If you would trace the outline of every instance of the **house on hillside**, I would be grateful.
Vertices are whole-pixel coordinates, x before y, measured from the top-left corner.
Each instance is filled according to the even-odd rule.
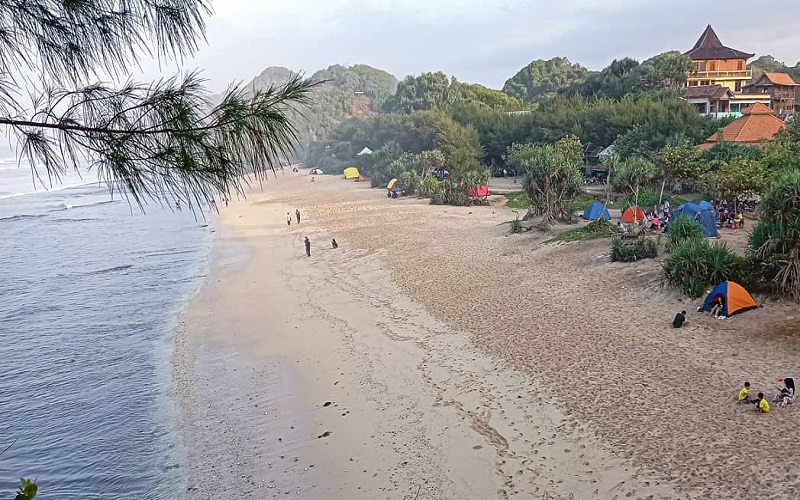
[[[731,142],[748,146],[761,147],[773,140],[776,134],[785,127],[785,123],[775,115],[772,109],[760,103],[756,103],[742,111],[742,116],[723,128],[721,132],[713,135],[704,143],[698,146],[697,149],[703,151],[711,149],[720,141]]]
[[[709,24],[692,49],[683,54],[692,59],[695,64],[695,68],[687,74],[687,85],[690,87],[719,85],[728,88],[734,92],[740,92],[752,77],[752,71],[747,68],[747,60],[752,58],[755,54],[745,52],[724,46]]]
[[[733,98],[733,92],[727,87],[719,85],[705,85],[701,86],[694,86],[686,88],[683,94],[683,99],[694,105],[701,114],[708,114],[716,116],[728,116],[730,112],[730,103]]]
[[[794,81],[790,75],[782,73],[765,72],[757,81],[743,87],[743,93],[750,95],[770,95],[771,107],[777,116],[783,119],[794,114],[796,102],[796,92],[800,86]]]

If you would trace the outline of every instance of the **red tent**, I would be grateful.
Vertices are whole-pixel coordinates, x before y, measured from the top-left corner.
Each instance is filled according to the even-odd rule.
[[[482,186],[468,188],[467,192],[470,196],[475,197],[484,198],[489,196],[489,188],[485,185],[480,185]]]
[[[623,222],[630,223],[638,223],[647,220],[647,216],[639,207],[631,206],[622,213],[621,219]]]

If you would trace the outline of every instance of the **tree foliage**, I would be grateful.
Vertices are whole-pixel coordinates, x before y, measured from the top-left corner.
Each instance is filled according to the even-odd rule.
[[[556,95],[558,91],[572,84],[585,81],[589,70],[578,64],[573,64],[565,57],[557,57],[549,60],[534,60],[505,82],[503,92],[527,103],[543,101]]]
[[[749,251],[762,265],[762,274],[765,279],[772,283],[777,291],[800,302],[800,171],[792,171],[785,174],[775,182],[762,199],[759,208],[761,218],[754,227],[748,242]]]
[[[662,176],[666,179],[675,181],[680,180],[696,180],[700,178],[703,172],[703,166],[701,153],[692,145],[686,142],[675,145],[667,145],[659,152],[656,158],[656,165]]]
[[[619,193],[629,193],[636,199],[638,195],[640,188],[652,179],[655,175],[655,168],[652,162],[645,158],[637,157],[632,157],[613,162],[610,181],[612,188]]]
[[[571,220],[574,214],[569,210],[569,201],[584,191],[580,170],[583,160],[582,147],[577,137],[571,136],[562,139],[554,144],[537,145],[531,144],[515,144],[510,147],[507,154],[507,160],[511,165],[524,171],[523,188],[530,201],[529,216],[541,216],[541,225],[547,228],[559,220]]]
[[[120,87],[88,82],[103,73],[122,75],[146,53],[168,58],[192,55],[205,33],[204,17],[211,12],[206,0],[175,0],[163,3],[149,0],[103,1],[6,0],[0,6],[0,94],[6,96],[1,123],[19,142],[21,153],[40,177],[56,181],[67,169],[94,170],[108,185],[141,204],[149,200],[173,199],[207,201],[241,192],[253,174],[259,180],[293,150],[297,130],[288,117],[292,107],[307,104],[313,83],[297,76],[283,85],[253,92],[232,85],[213,107],[201,80],[194,73],[149,84],[126,83]],[[42,88],[28,89],[37,95],[30,107],[10,99],[21,90],[11,75],[20,67],[43,75]]]

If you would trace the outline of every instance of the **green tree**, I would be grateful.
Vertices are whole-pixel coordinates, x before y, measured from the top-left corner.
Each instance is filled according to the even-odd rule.
[[[708,172],[703,179],[707,186],[718,193],[721,197],[736,199],[743,195],[754,193],[760,193],[767,183],[767,172],[762,162],[744,158],[739,158],[721,163],[718,169]]]
[[[214,106],[209,106],[210,95],[196,73],[148,84],[128,83],[118,88],[91,82],[98,74],[128,75],[145,54],[168,58],[193,55],[205,33],[205,17],[211,13],[207,0],[177,0],[166,2],[147,0],[105,1],[6,0],[0,3],[0,96],[4,96],[0,124],[19,141],[21,152],[39,176],[57,180],[67,169],[84,170],[88,164],[114,190],[120,190],[140,205],[149,200],[194,198],[198,203],[242,192],[249,176],[261,179],[292,151],[297,133],[288,115],[293,106],[307,104],[312,82],[293,76],[286,84],[252,92],[237,86],[230,87]],[[41,89],[28,89],[39,95],[30,111],[13,99],[22,91],[17,82],[29,80],[8,76],[21,67],[42,77]]]
[[[549,60],[534,60],[505,82],[503,92],[524,102],[540,102],[556,95],[558,91],[571,85],[585,80],[589,71],[579,64],[573,64],[565,57],[557,57]]]
[[[702,154],[693,146],[688,143],[682,143],[677,145],[669,145],[663,148],[659,153],[656,159],[656,165],[664,178],[668,180],[675,181],[698,180],[701,176],[703,172]]]
[[[407,76],[398,83],[395,95],[389,98],[384,105],[384,110],[388,112],[399,112],[408,113],[413,111],[430,110],[444,107],[450,101],[450,83],[447,76],[441,72],[427,72],[417,76]]]
[[[761,218],[754,227],[748,242],[748,248],[751,255],[761,263],[761,271],[765,279],[772,283],[777,291],[800,303],[800,171],[790,171],[776,181],[762,199],[759,208]]]
[[[440,151],[445,160],[445,165],[451,173],[458,174],[479,168],[483,153],[477,132],[474,128],[468,125],[462,125],[445,114],[436,125],[436,133],[435,137],[436,149]]]
[[[509,164],[524,171],[523,189],[530,201],[528,216],[541,216],[540,226],[547,228],[559,220],[569,220],[574,216],[569,209],[569,201],[584,191],[580,170],[583,158],[582,147],[577,137],[572,136],[560,140],[554,144],[539,145],[529,144],[515,144],[510,147],[506,157]]]
[[[655,56],[643,62],[637,69],[636,73],[640,80],[642,89],[679,89],[685,86],[687,78],[687,73],[694,68],[694,64],[690,57],[684,55],[677,51],[670,51]]]
[[[640,188],[655,177],[655,168],[653,163],[646,158],[636,157],[624,159],[615,162],[611,172],[610,183],[611,187],[616,191],[622,193],[630,193],[634,198],[635,202],[638,206],[638,197]]]

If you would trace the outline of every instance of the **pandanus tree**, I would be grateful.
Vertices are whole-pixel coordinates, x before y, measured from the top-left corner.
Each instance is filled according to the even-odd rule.
[[[772,283],[778,292],[800,302],[800,171],[791,171],[774,182],[759,204],[760,219],[753,228],[748,244],[749,251],[761,264],[764,277]]]
[[[524,171],[523,189],[530,201],[528,216],[540,217],[540,227],[548,228],[558,221],[571,219],[573,215],[568,206],[570,201],[584,190],[580,172],[583,156],[580,142],[575,136],[570,136],[551,144],[542,145],[524,144],[515,144],[510,147],[505,160],[515,167]]]
[[[204,81],[195,72],[150,83],[97,83],[104,75],[114,81],[124,80],[144,56],[154,55],[162,59],[182,59],[193,54],[204,39],[206,18],[212,13],[209,0],[3,0],[0,4],[0,123],[17,142],[19,155],[28,160],[39,180],[56,181],[70,169],[90,171],[140,205],[153,200],[186,200],[207,201],[242,193],[250,179],[261,180],[292,152],[296,135],[294,124],[288,118],[291,109],[308,103],[314,83],[296,76],[284,85],[254,91],[232,84],[213,106]],[[27,105],[18,99],[24,89],[35,98]],[[31,84],[33,73],[41,83]]]

